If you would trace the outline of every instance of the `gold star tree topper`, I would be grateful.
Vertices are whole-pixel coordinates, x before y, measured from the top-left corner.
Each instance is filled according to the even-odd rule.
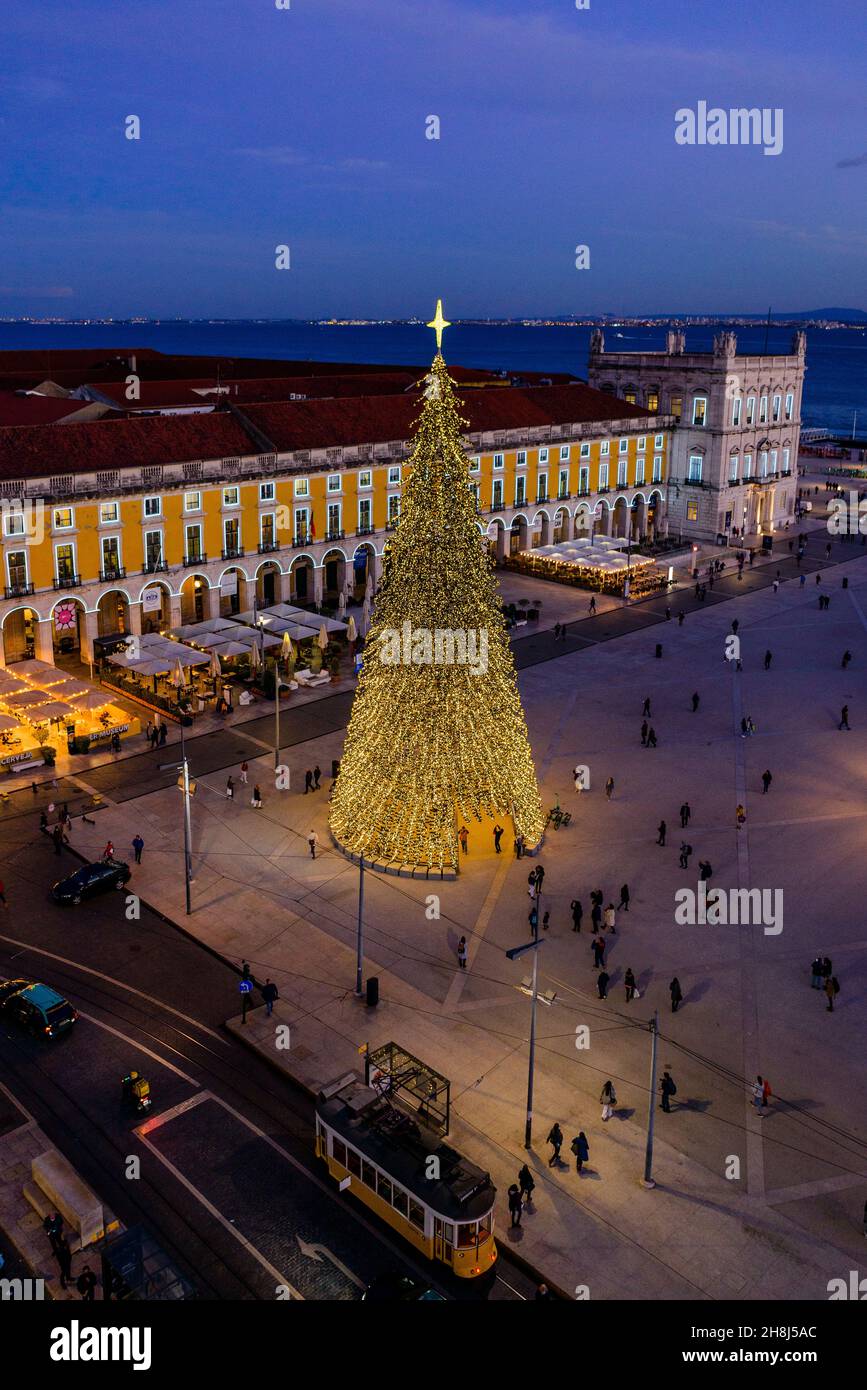
[[[441,352],[443,330],[451,325],[449,321],[445,320],[442,308],[442,301],[438,297],[434,319],[425,325],[435,330],[436,334],[437,351]]]

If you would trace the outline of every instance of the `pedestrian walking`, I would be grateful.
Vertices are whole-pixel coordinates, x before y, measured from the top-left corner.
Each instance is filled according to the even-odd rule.
[[[588,611],[590,615],[595,615],[597,610],[595,596],[591,596]]]
[[[584,774],[583,769],[579,766],[576,767],[573,771],[573,782],[576,793],[580,794],[584,789]]]
[[[830,975],[825,979],[824,989],[828,1000],[827,1011],[834,1011],[834,1000],[836,996],[840,991],[839,983],[836,976]]]
[[[770,650],[766,650],[764,657],[764,668],[766,671],[770,669],[772,661],[772,653]]]
[[[553,631],[553,639],[555,642],[559,639],[560,629],[560,623],[555,623]]]
[[[240,777],[239,779],[242,785],[248,785],[248,764],[245,760],[241,765],[240,772]]]
[[[603,910],[600,902],[594,900],[591,912],[591,921],[593,932],[600,932],[602,929]]]
[[[669,987],[671,1002],[671,1012],[676,1013],[683,998],[682,990],[678,978],[674,977],[671,981]]]
[[[770,1084],[767,1078],[763,1078],[759,1075],[758,1080],[762,1086],[762,1104],[763,1110],[769,1109],[769,1104],[772,1092]]]
[[[850,728],[848,717],[848,705],[844,705],[841,710],[841,718],[838,726],[838,730],[844,729],[849,730]]]
[[[537,1288],[534,1297],[534,1301],[555,1301],[555,1296],[546,1283],[541,1283]]]
[[[234,798],[234,781],[231,775],[227,779],[225,795],[226,795],[226,799],[230,800]]]
[[[685,620],[685,612],[682,610],[680,610],[677,618],[678,626],[681,628]]]
[[[142,853],[144,846],[144,840],[140,833],[137,833],[132,842],[132,847],[134,851],[134,858],[136,863],[140,864],[142,860]]]
[[[316,856],[316,849],[319,842],[317,833],[311,830],[307,837],[307,841],[310,851],[311,858],[315,860]]]
[[[58,1244],[62,1236],[64,1222],[63,1218],[56,1209],[52,1209],[43,1220],[43,1228],[49,1240],[52,1252],[56,1253]]]
[[[549,929],[550,921],[550,911],[545,911],[543,915],[542,924],[542,929],[546,931]]]
[[[648,732],[647,741],[647,746],[655,748],[657,745],[657,736],[652,725]]]
[[[811,964],[811,987],[818,990],[822,988],[823,984],[824,970],[822,958],[817,956]]]
[[[508,1205],[511,1216],[511,1227],[520,1226],[523,1204],[520,1190],[517,1184],[512,1184],[508,1190]]]
[[[731,629],[732,633],[736,635],[738,631],[739,627],[739,620],[736,618],[732,620]]]
[[[59,1266],[61,1288],[65,1290],[71,1281],[72,1269],[72,1252],[66,1237],[61,1235],[54,1250]]]
[[[112,841],[108,840],[104,848],[102,855],[103,861],[109,861],[113,859],[114,849]]]
[[[313,771],[309,769],[305,771],[305,786],[304,793],[305,795],[312,791],[313,787]]]
[[[665,609],[665,616],[666,622],[670,620],[672,615],[670,606],[667,605]]]
[[[658,827],[658,834],[657,845],[664,846],[666,841],[666,831],[667,829],[665,820],[662,819]]]
[[[637,993],[637,988],[635,976],[631,968],[627,968],[625,974],[624,979],[626,1002],[630,1004]]]
[[[692,707],[692,712],[697,712],[699,705],[700,697],[698,692],[693,692],[691,699]]]
[[[467,965],[467,957],[468,951],[466,939],[463,935],[459,941],[457,948],[457,957],[460,968],[465,970]]]
[[[799,579],[799,584],[802,589],[806,585],[806,575],[802,573]],[[799,552],[799,565],[801,557]]]
[[[61,854],[61,850],[63,839],[63,828],[58,824],[53,827],[52,836],[54,843],[55,854],[59,856]]]
[[[763,794],[767,794],[771,783],[773,779],[770,770],[766,769],[763,773],[761,778],[763,785]]]
[[[780,581],[775,578],[772,585],[774,595],[777,594],[780,586]]]
[[[737,830],[740,831],[743,827],[746,821],[746,814],[744,806],[740,802],[736,808],[736,822]]]
[[[644,720],[641,726],[641,745],[647,747],[647,738],[649,730],[649,725],[646,719]]]
[[[693,851],[692,846],[685,842],[681,843],[679,854],[679,867],[684,870],[688,870],[689,866],[689,859]]]
[[[630,893],[629,892],[628,884],[624,883],[621,888],[620,893],[620,901],[618,905],[618,910],[622,909],[629,912]]]
[[[159,726],[154,726],[151,735],[151,751],[155,751],[158,746],[160,737],[160,731]]]
[[[691,808],[688,802],[684,802],[680,809],[680,818],[681,828],[687,828],[691,815]]]
[[[519,859],[524,856],[525,843],[523,834],[516,834],[514,844],[516,858]]]
[[[762,1115],[763,1095],[763,1091],[762,1078],[759,1076],[751,1089],[751,1093],[755,1110],[760,1115]]]
[[[459,832],[459,837],[461,848],[464,855],[468,854],[468,829],[466,826],[462,826]]]
[[[661,1097],[661,1108],[666,1114],[671,1112],[670,1102],[672,1097],[676,1094],[677,1088],[669,1072],[665,1070],[660,1085]]]
[[[606,799],[611,800],[613,795],[614,787],[614,780],[612,776],[609,776],[605,784],[605,789]]]
[[[645,698],[642,712],[642,716],[651,717],[651,700],[649,696]]]
[[[146,741],[150,744],[152,736],[153,728],[154,727],[152,721],[148,719],[145,729],[144,734]]]
[[[563,1134],[558,1122],[555,1122],[552,1127],[547,1138],[546,1143],[552,1145],[553,1152],[549,1162],[549,1166],[559,1166],[560,1162],[560,1151],[563,1141]]]
[[[600,1093],[599,1101],[602,1107],[601,1119],[607,1122],[613,1113],[617,1100],[615,1090],[613,1084],[610,1079],[604,1083]]]
[[[852,659],[852,653],[847,649],[843,654],[841,663],[842,669],[846,670]]]
[[[321,770],[318,764],[314,766],[313,773],[313,790],[319,790],[320,788]]]
[[[532,1196],[535,1186],[535,1181],[528,1165],[524,1163],[518,1173],[518,1184],[522,1200],[528,1208],[532,1202]]]
[[[579,1175],[582,1173],[583,1166],[589,1159],[589,1147],[586,1135],[582,1129],[573,1139],[570,1146],[571,1150],[576,1160],[576,1169]]]
[[[600,937],[595,937],[592,943],[592,949],[594,956],[594,969],[599,969],[604,965],[605,943],[604,938]]]
[[[267,977],[266,982],[261,988],[260,992],[265,1003],[266,1009],[266,1016],[271,1016],[273,1011],[273,1006],[278,997],[278,991],[276,985]]]
[[[597,986],[599,998],[603,1000],[607,998],[607,988],[610,981],[610,977],[607,972],[603,969],[597,978]]]
[[[545,875],[545,867],[540,863],[535,868],[534,874],[536,889],[536,896],[538,896],[541,892],[543,882]]]
[[[699,861],[699,877],[700,881],[708,881],[712,875],[712,867],[709,861]]]
[[[39,828],[41,833],[48,833],[48,818],[44,809],[42,809],[40,813],[40,824]]]
[[[501,854],[501,840],[504,830],[500,825],[495,825],[493,833],[495,851],[497,854]]]
[[[572,931],[580,933],[583,914],[583,907],[580,901],[576,899],[571,902],[570,906],[572,915],[573,925]]]
[[[259,785],[255,783],[251,799],[251,806],[257,809],[261,808],[262,804],[261,794]]]
[[[161,748],[166,745],[168,736],[168,727],[166,723],[161,723],[159,731],[159,747]]]
[[[97,1280],[95,1275],[88,1264],[85,1264],[76,1282],[76,1288],[83,1301],[93,1301]]]
[[[615,934],[616,931],[615,923],[616,919],[616,912],[613,903],[609,903],[604,912],[603,918],[605,930]]]

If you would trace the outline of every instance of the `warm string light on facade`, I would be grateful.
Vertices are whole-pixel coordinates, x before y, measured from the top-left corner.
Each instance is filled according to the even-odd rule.
[[[510,817],[529,847],[542,838],[543,816],[529,741],[491,558],[477,526],[477,505],[461,440],[462,421],[444,360],[437,351],[416,432],[399,524],[385,551],[382,579],[331,808],[331,829],[340,847],[367,860],[441,871],[457,868],[459,824],[487,816]],[[402,630],[408,622],[413,630],[487,633],[486,670],[478,672],[468,664],[387,663],[381,659],[383,633]]]

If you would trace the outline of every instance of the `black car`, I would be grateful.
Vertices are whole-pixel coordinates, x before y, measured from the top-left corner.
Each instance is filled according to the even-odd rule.
[[[85,899],[111,889],[122,889],[130,878],[131,872],[127,864],[113,859],[100,861],[83,866],[67,878],[56,883],[51,890],[52,898],[59,903],[77,904]]]
[[[4,1009],[11,997],[24,989],[28,988],[33,982],[26,979],[9,979],[11,980],[0,981],[0,1012]]]

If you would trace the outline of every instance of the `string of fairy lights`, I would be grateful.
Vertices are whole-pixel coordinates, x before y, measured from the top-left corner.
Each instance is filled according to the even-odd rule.
[[[461,436],[465,427],[440,348],[444,320],[438,303],[436,352],[415,434],[400,519],[385,551],[382,577],[331,806],[330,827],[340,848],[369,862],[395,863],[435,872],[457,869],[459,825],[486,817],[509,817],[530,848],[542,838],[544,819],[527,731],[490,554],[477,528],[477,510]],[[484,662],[386,661],[383,645],[406,625],[415,631],[485,635]]]

